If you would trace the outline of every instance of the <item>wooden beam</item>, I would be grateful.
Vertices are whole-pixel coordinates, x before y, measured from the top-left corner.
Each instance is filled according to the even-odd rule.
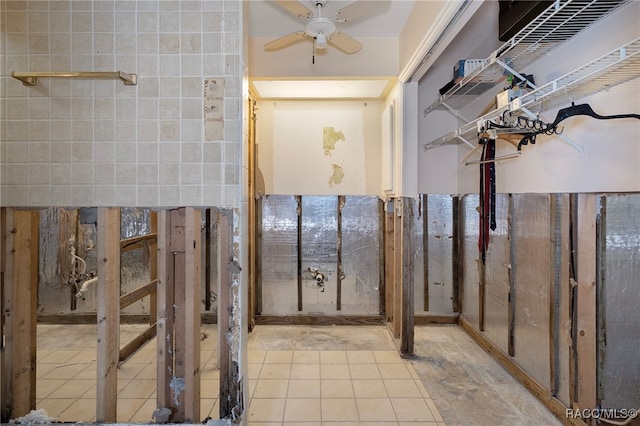
[[[384,325],[384,317],[380,316],[370,315],[297,315],[286,316],[266,315],[259,315],[255,317],[256,324],[263,325],[339,325],[341,326],[354,325],[358,326],[363,325]]]
[[[4,249],[3,256],[5,267],[3,292],[4,304],[2,313],[5,317],[4,356],[2,368],[4,368],[2,396],[2,420],[5,421],[28,414],[36,405],[36,331],[39,235],[39,211],[20,211],[6,208],[3,216],[6,221],[3,234]]]
[[[515,331],[516,295],[516,277],[517,265],[515,261],[516,257],[517,243],[516,212],[515,204],[516,202],[513,194],[509,194],[508,215],[508,230],[510,249],[509,255],[510,261],[510,268],[508,268],[509,288],[508,296],[507,317],[508,324],[507,331],[508,335],[507,338],[508,354],[513,357],[515,356]]]
[[[153,241],[157,241],[157,235],[154,231],[152,233],[144,235],[133,237],[126,239],[120,241],[120,249],[122,253],[129,251],[139,248],[143,247]],[[152,211],[151,216],[155,215]]]
[[[402,318],[402,263],[403,259],[402,240],[402,234],[403,230],[402,223],[402,198],[396,198],[394,204],[395,208],[394,217],[394,253],[393,274],[394,278],[393,299],[394,312],[393,323],[393,334],[395,338],[400,338]]]
[[[577,269],[576,273],[577,289],[577,334],[576,338],[577,362],[577,387],[576,402],[581,409],[595,408],[597,383],[596,378],[597,365],[596,354],[596,339],[597,335],[596,324],[596,196],[592,194],[578,194],[577,253]]]
[[[394,270],[393,266],[395,257],[394,252],[394,210],[392,201],[385,202],[384,225],[384,237],[385,287],[385,316],[386,322],[392,322],[394,315],[393,293],[394,289]]]
[[[6,399],[7,392],[4,388],[6,381],[4,372],[5,362],[5,355],[6,351],[5,344],[6,339],[5,336],[4,317],[5,313],[5,269],[7,236],[6,231],[6,208],[0,206],[0,422],[6,422],[11,419],[5,418],[4,406],[5,408],[7,406]]]
[[[384,201],[378,198],[378,238],[379,244],[378,252],[380,253],[379,260],[378,288],[379,298],[379,312],[384,316],[385,308],[386,289],[385,276],[385,243],[384,245],[385,237],[385,233],[384,229],[385,225],[385,216]]]
[[[219,402],[220,418],[230,418],[232,415],[233,403],[235,396],[234,390],[230,383],[231,361],[230,346],[227,338],[227,334],[231,326],[230,322],[229,303],[230,296],[231,274],[227,266],[228,262],[231,257],[230,245],[231,239],[231,226],[230,219],[224,212],[220,212],[217,217],[218,229],[219,265],[220,263],[218,283],[219,281],[218,301],[219,305],[218,314],[218,328],[219,342],[218,346],[219,358],[220,379]]]
[[[463,274],[461,252],[461,235],[462,237],[460,222],[460,210],[461,198],[456,196],[452,197],[452,235],[453,239],[452,246],[452,293],[452,311],[459,314],[461,311],[461,285]]]
[[[303,311],[303,298],[302,269],[302,228],[303,224],[302,219],[302,196],[296,196],[295,198],[297,202],[297,307],[298,311]]]
[[[153,324],[144,331],[139,335],[134,338],[119,350],[119,358],[118,360],[120,364],[125,361],[132,355],[142,346],[154,337],[156,336],[156,324]]]
[[[170,384],[173,374],[174,319],[174,260],[170,245],[171,237],[171,213],[167,210],[162,210],[157,213],[158,235],[157,271],[158,275],[157,284],[158,288],[157,295],[157,402],[158,408],[171,408],[172,401]]]
[[[336,310],[341,310],[342,292],[342,275],[343,277],[342,262],[343,247],[342,236],[342,211],[346,200],[344,196],[338,196],[337,223],[337,268],[336,281],[337,285],[336,306]]]
[[[414,214],[412,200],[408,198],[404,198],[402,204],[402,215],[401,219],[402,223],[402,233],[401,237],[402,245],[402,257],[401,272],[402,276],[401,287],[401,332],[400,351],[402,355],[406,356],[413,355],[414,351],[414,275],[413,271],[414,267],[415,250],[413,242],[413,228]]]
[[[428,204],[428,194],[422,194],[422,224],[423,238],[422,237],[423,252],[423,311],[429,311],[429,253],[428,247],[429,249]]]
[[[157,268],[158,258],[157,254],[158,242],[157,235],[158,229],[157,212],[151,210],[150,215],[150,230],[151,234],[155,234],[157,237],[149,241],[147,247],[148,251],[150,280],[155,283],[153,291],[150,293],[149,310],[149,324],[152,325],[156,324],[157,320],[157,283],[158,273]]]
[[[119,301],[121,310],[127,307],[149,295],[157,291],[157,280],[150,281],[151,282],[124,295],[120,296]]]
[[[120,308],[119,304],[120,280],[120,209],[99,207],[98,212],[97,235],[98,277],[97,296],[98,303],[97,310],[97,331],[98,335],[97,354],[97,385],[96,422],[117,422],[117,368],[119,357],[119,320]]]
[[[263,304],[263,299],[262,294],[263,290],[262,286],[263,270],[263,263],[262,265],[263,258],[262,251],[263,239],[262,216],[263,198],[261,197],[255,200],[255,231],[256,235],[255,240],[255,251],[254,255],[255,273],[255,315],[259,315],[262,314]]]

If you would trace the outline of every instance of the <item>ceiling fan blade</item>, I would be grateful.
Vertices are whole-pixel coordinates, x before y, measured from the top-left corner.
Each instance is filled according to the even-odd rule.
[[[389,0],[376,0],[368,1],[364,1],[355,1],[336,11],[335,16],[336,19],[341,22],[350,22],[364,15],[374,15],[379,13],[390,5]]]
[[[362,47],[362,43],[349,35],[340,31],[335,31],[331,36],[327,38],[330,43],[339,49],[348,54],[352,54],[356,53],[360,51]]]
[[[311,11],[306,7],[297,1],[293,0],[275,0],[276,5],[277,4],[291,13],[301,18],[306,19],[310,19],[313,15],[312,11]]]
[[[304,31],[300,31],[298,32],[292,33],[274,40],[264,45],[264,49],[267,51],[271,51],[278,50],[293,44],[305,38]]]

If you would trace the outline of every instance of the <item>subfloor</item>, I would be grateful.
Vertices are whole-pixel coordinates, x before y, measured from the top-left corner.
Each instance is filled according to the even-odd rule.
[[[556,418],[477,345],[458,326],[417,326],[415,333],[415,358],[401,360],[385,326],[257,326],[249,338],[249,393],[248,426],[366,426],[515,425],[561,425]],[[64,422],[95,421],[96,343],[96,326],[65,326],[38,325],[37,408],[44,408],[50,416]],[[155,341],[154,339],[118,368],[118,422],[149,422],[155,407]],[[202,357],[201,418],[218,418],[219,373],[217,369],[217,331],[215,325],[203,325]],[[121,325],[121,341],[122,345],[147,326]]]

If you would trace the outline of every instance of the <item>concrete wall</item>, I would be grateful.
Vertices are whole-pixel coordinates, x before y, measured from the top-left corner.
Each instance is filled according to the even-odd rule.
[[[539,136],[536,145],[525,147],[523,155],[517,159],[499,163],[497,167],[497,191],[502,192],[575,192],[608,191],[637,191],[640,187],[640,146],[637,142],[640,138],[640,120],[599,121],[588,117],[576,117],[563,122],[564,134],[585,149],[584,157],[557,136]],[[640,36],[640,29],[637,24],[640,13],[640,2],[630,2],[621,9],[522,71],[533,74],[537,85],[542,85]],[[461,165],[459,161],[471,148],[462,144],[423,151],[422,145],[465,124],[446,111],[435,111],[421,119],[419,131],[419,191],[427,193],[472,193],[478,191],[477,167]],[[420,112],[438,98],[438,89],[451,80],[453,63],[460,58],[485,58],[502,43],[497,42],[497,4],[486,2],[448,48],[446,55],[442,55],[420,82]],[[640,112],[640,97],[633,95],[640,91],[640,82],[637,78],[624,84],[577,101],[590,103],[594,110],[602,115],[611,114],[636,113]],[[494,94],[503,89],[499,84],[493,92],[472,99],[460,111],[470,122],[493,100]],[[515,150],[511,145],[498,140],[498,155]],[[557,109],[541,113],[540,118],[544,121],[554,121]],[[567,97],[565,107],[571,104],[572,99]]]
[[[3,101],[1,159],[2,205],[27,207],[38,206],[238,206],[240,197],[242,66],[241,2],[237,0],[209,1],[56,1],[2,2],[1,88]],[[35,87],[26,87],[9,75],[14,71],[117,71],[138,74],[138,86],[125,86],[120,81],[41,79]],[[213,80],[224,90],[203,97],[205,80]]]

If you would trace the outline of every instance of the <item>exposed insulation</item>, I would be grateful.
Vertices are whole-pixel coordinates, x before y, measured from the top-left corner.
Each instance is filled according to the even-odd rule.
[[[347,196],[342,213],[342,241],[343,247],[342,262],[344,277],[342,281],[342,310],[344,314],[361,315],[376,315],[380,313],[379,304],[379,284],[380,246],[379,235],[381,226],[378,209],[378,199],[373,197]]]
[[[508,220],[509,198],[508,194],[496,194],[496,229],[490,232],[490,242],[486,257],[485,327],[485,333],[498,347],[506,353],[508,352],[508,303],[510,256],[510,245],[508,233]]]
[[[637,221],[631,218],[637,218],[640,208],[640,194],[631,195],[611,195],[606,197],[606,242],[604,258],[604,277],[606,344],[604,351],[604,399],[602,403],[603,408],[627,409],[640,407],[640,393],[637,388],[640,383],[640,364],[638,360],[640,349],[640,235]]]
[[[451,195],[429,195],[426,208],[427,212],[427,238],[429,258],[428,267],[428,275],[429,313],[437,315],[453,315],[453,309],[452,298],[453,294],[452,259],[453,229],[452,216],[453,210],[452,199]]]
[[[511,260],[516,263],[515,299],[515,359],[518,364],[542,385],[548,388],[550,384],[549,340],[550,314],[550,284],[552,280],[550,212],[550,196],[545,194],[516,194],[512,196],[515,203],[516,258]]]
[[[478,237],[479,215],[477,209],[479,202],[479,198],[477,194],[470,194],[461,198],[461,212],[462,216],[460,228],[463,233],[461,254],[463,267],[463,278],[462,313],[465,319],[472,325],[478,329],[479,324],[479,294],[478,290],[479,286],[479,264]]]

